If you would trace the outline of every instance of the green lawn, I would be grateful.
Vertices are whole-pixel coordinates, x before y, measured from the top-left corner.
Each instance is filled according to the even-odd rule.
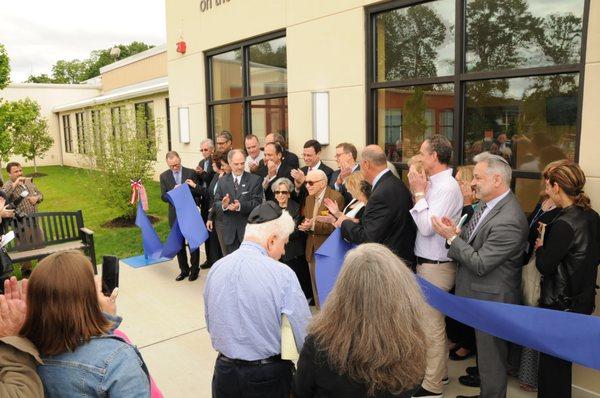
[[[38,172],[47,174],[47,176],[34,178],[34,182],[44,196],[44,200],[37,211],[69,211],[82,210],[85,226],[93,230],[96,250],[96,256],[99,264],[103,255],[114,255],[121,258],[142,254],[142,245],[140,233],[138,227],[124,228],[102,228],[102,224],[116,217],[115,212],[105,206],[98,196],[99,194],[94,188],[93,183],[94,173],[87,170],[63,166],[38,167]],[[169,231],[167,216],[167,204],[161,201],[159,183],[152,181],[145,181],[149,204],[149,213],[159,217],[160,221],[154,225],[159,236],[164,241]],[[25,168],[23,173],[28,174],[33,172],[33,168]],[[6,178],[5,172],[3,178]]]

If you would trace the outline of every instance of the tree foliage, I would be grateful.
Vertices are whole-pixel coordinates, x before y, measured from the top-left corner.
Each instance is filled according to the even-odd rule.
[[[98,173],[93,182],[94,189],[98,191],[98,196],[103,204],[115,210],[120,217],[134,218],[136,208],[129,203],[131,195],[130,180],[136,180],[149,181],[153,174],[153,166],[156,160],[157,148],[156,129],[158,128],[154,120],[149,120],[141,113],[135,113],[132,103],[119,107],[118,125],[113,124],[109,106],[103,110],[99,110],[100,119],[87,124],[86,129],[92,133],[85,134],[88,158],[90,164]],[[151,134],[147,135],[145,131],[139,126],[150,126]]]
[[[6,87],[10,81],[10,69],[9,58],[4,46],[0,43],[0,90]]]
[[[38,83],[67,83],[76,84],[100,75],[100,68],[116,61],[110,54],[112,48],[117,46],[120,50],[120,54],[119,58],[125,58],[154,47],[142,42],[135,41],[127,45],[119,44],[108,49],[96,50],[91,52],[90,57],[82,60],[77,59],[69,60],[59,60],[52,68],[52,75],[43,74],[37,75],[30,75],[25,82]]]

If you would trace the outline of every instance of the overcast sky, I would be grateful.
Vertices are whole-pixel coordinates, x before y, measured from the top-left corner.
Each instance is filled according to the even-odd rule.
[[[99,2],[93,2],[70,0],[22,0],[18,1],[3,1],[0,13],[0,43],[5,44],[11,63],[11,82],[22,82],[31,74],[51,73],[51,67],[58,60],[63,59],[67,60],[87,58],[92,50],[108,48],[116,44],[127,44],[133,41],[141,41],[149,44],[158,45],[166,42],[165,14],[165,0],[103,0]]]

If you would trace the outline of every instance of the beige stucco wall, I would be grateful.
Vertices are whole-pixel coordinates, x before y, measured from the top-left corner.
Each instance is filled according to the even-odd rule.
[[[102,92],[106,92],[118,88],[166,76],[167,74],[167,56],[165,51],[157,54],[106,72],[102,74]]]
[[[137,98],[125,101],[111,103],[104,106],[98,106],[93,108],[101,111],[106,123],[110,123],[110,108],[123,105],[129,108],[127,111],[133,115],[134,104],[141,102],[152,101],[156,131],[156,135],[158,142],[157,162],[154,169],[154,178],[157,179],[164,166],[163,160],[168,149],[166,103],[167,93],[160,93],[149,96],[141,96]],[[60,143],[62,148],[64,165],[76,167],[90,167],[90,159],[85,155],[77,153],[78,146],[75,114],[79,112],[85,112],[87,118],[92,108],[81,108],[59,113]],[[73,153],[67,153],[64,146],[63,125],[63,115],[70,115],[70,123]]]
[[[16,100],[23,99],[28,97],[38,102],[41,108],[41,115],[47,119],[50,135],[54,138],[54,143],[43,159],[37,159],[37,165],[54,165],[62,163],[60,148],[62,137],[59,127],[58,117],[52,112],[52,108],[60,104],[73,102],[98,95],[100,91],[98,87],[94,86],[59,84],[46,84],[25,83],[21,84],[12,84],[0,92],[0,98],[7,100]],[[15,156],[14,159],[23,162],[22,158]],[[33,162],[25,162],[26,165],[33,165]]]
[[[311,92],[324,90],[330,92],[330,143],[349,141],[361,148],[365,143],[366,112],[365,83],[365,20],[364,7],[379,2],[371,0],[324,1],[320,0],[231,0],[204,12],[200,12],[199,1],[166,1],[168,66],[173,132],[177,131],[177,107],[190,107],[191,144],[181,144],[175,138],[172,147],[180,152],[184,163],[191,166],[201,158],[198,152],[199,141],[207,137],[207,128],[204,59],[203,51],[277,30],[286,29],[288,66],[288,114],[290,149],[300,154],[302,145],[312,134],[312,113]],[[592,0],[589,22],[580,154],[580,162],[590,179],[585,190],[590,193],[595,208],[600,211],[600,137],[600,114],[597,110],[600,99],[600,4]],[[600,394],[600,373],[575,366],[574,382],[577,386]],[[189,51],[183,56],[175,51],[175,44],[179,39],[181,31]],[[334,144],[324,149],[324,158],[333,166]],[[224,24],[236,29],[223,29]]]

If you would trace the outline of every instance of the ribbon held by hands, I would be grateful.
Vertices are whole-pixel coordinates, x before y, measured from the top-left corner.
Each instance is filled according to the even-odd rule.
[[[148,210],[148,202],[146,190],[141,181],[141,179],[136,180],[130,179],[130,182],[132,190],[132,194],[130,203],[133,205],[140,200],[143,210],[147,212]]]
[[[504,303],[474,299],[452,295],[438,288],[417,275],[417,280],[429,304],[441,312],[450,317],[477,329],[495,336],[551,355],[595,369],[600,370],[600,317]],[[340,271],[347,251],[356,246],[342,239],[340,228],[337,228],[315,253],[316,269],[316,283],[321,305],[326,305],[326,299],[333,287]]]

